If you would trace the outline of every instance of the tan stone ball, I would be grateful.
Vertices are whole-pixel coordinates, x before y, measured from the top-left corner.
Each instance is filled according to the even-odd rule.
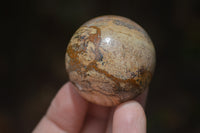
[[[67,49],[65,63],[66,61],[66,68],[69,75],[70,80],[76,87],[76,89],[82,97],[91,102],[97,104],[105,106],[113,106],[117,105],[121,103],[132,99],[143,92],[148,87],[153,75],[155,64],[155,50],[152,42],[147,34],[142,27],[137,24],[131,20],[127,18],[118,16],[104,16],[98,17],[88,21],[79,28],[72,37],[68,45]]]

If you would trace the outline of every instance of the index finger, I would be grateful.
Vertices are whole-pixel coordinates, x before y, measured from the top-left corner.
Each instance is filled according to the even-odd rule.
[[[145,108],[147,97],[149,89],[150,88],[146,88],[143,93],[138,96],[133,100],[135,100],[141,104],[143,108]]]
[[[46,114],[42,119],[36,128],[33,132],[36,133],[45,133],[43,132],[53,133],[57,132],[58,133],[66,133],[64,132],[78,133],[80,130],[82,126],[86,113],[88,107],[88,103],[78,95],[76,91],[73,89],[73,85],[72,84],[68,82],[61,88],[53,100]]]

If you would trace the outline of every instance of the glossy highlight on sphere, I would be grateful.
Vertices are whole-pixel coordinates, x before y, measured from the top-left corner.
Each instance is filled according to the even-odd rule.
[[[146,32],[137,24],[131,20],[125,17],[115,16],[110,15],[108,16],[104,16],[98,17],[88,21],[84,24],[75,32],[70,41],[68,45],[65,59],[67,72],[68,72],[70,80],[76,87],[76,89],[82,97],[91,102],[97,104],[105,106],[114,106],[126,101],[130,100],[140,94],[148,87],[153,75],[155,64],[155,50],[152,42]]]

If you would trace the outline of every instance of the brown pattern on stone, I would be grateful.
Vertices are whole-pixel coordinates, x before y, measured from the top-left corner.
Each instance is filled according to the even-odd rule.
[[[86,99],[91,102],[102,105],[107,106],[113,106],[125,101],[129,100],[133,98],[144,91],[145,88],[147,88],[151,80],[154,69],[155,63],[155,51],[152,43],[143,29],[133,22],[128,19],[122,17],[112,16],[103,16],[105,17],[100,17],[87,22],[76,31],[69,43],[66,54],[66,68],[69,74],[69,78],[77,88],[77,91]],[[121,22],[116,24],[112,22]]]

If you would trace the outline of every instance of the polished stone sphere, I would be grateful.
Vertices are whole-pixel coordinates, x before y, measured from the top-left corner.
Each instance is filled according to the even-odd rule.
[[[76,89],[81,96],[87,100],[93,103],[105,106],[114,106],[126,101],[130,100],[134,98],[143,92],[148,87],[153,75],[155,64],[155,50],[152,42],[145,30],[133,21],[127,18],[118,16],[109,15],[95,18],[89,21],[84,24],[75,32],[70,41],[68,45],[65,59],[67,72],[68,72],[70,81],[76,86]]]

